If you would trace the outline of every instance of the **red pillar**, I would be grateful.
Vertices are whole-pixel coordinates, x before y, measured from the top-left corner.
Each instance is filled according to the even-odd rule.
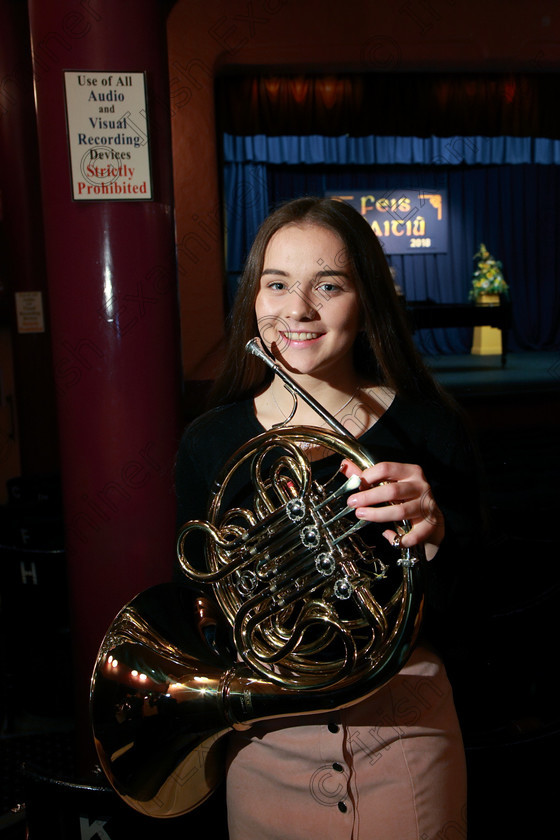
[[[0,0],[0,183],[2,194],[2,223],[4,233],[2,263],[9,295],[17,415],[16,440],[19,450],[22,476],[47,476],[58,472],[58,438],[48,315],[47,287],[39,184],[39,171],[27,6],[17,0]],[[43,306],[44,328],[27,332],[17,330],[15,294],[31,292]]]
[[[29,11],[34,73],[55,384],[57,391],[61,466],[71,608],[79,752],[84,767],[89,761],[89,680],[99,644],[116,612],[139,591],[170,576],[174,553],[175,529],[173,466],[180,430],[180,351],[175,252],[166,38],[166,3],[145,0],[29,0]],[[97,76],[110,73],[124,82],[127,74],[145,73],[148,120],[149,155],[153,198],[73,200],[66,115],[64,70]],[[101,117],[122,117],[118,110]]]

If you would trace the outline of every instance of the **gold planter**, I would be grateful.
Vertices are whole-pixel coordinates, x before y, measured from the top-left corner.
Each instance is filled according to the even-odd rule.
[[[501,330],[490,326],[476,326],[473,332],[473,341],[471,350],[471,354],[480,355],[502,355],[502,334]],[[476,305],[483,305],[487,304],[496,305],[500,305],[500,296],[497,294],[484,294],[477,297]]]

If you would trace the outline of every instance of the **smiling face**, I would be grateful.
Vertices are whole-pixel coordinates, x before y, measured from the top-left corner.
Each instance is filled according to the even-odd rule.
[[[315,224],[291,225],[283,227],[272,236],[265,251],[264,263],[255,304],[255,312],[261,338],[290,372],[336,382],[354,376],[352,348],[360,326],[360,307],[358,297],[342,239],[332,230]]]

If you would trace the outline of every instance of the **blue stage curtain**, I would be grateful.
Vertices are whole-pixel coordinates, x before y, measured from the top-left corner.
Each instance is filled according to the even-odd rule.
[[[270,211],[267,183],[267,166],[263,163],[249,162],[239,163],[226,163],[225,168],[224,187],[225,199],[227,271],[227,299],[230,306],[234,298],[240,273],[248,252],[259,226]]]
[[[225,163],[225,174],[228,232],[228,296],[231,301],[247,251],[262,219],[280,202],[305,194],[322,195],[326,192],[360,188],[389,191],[399,187],[447,188],[449,205],[449,253],[434,255],[419,254],[389,257],[407,299],[455,303],[467,301],[474,265],[473,256],[483,241],[495,258],[501,260],[510,291],[513,320],[509,350],[560,349],[560,287],[557,279],[560,260],[560,245],[557,234],[560,224],[560,171],[557,166],[537,164],[529,158],[537,156],[548,164],[560,159],[557,142],[524,138],[439,138],[441,144],[431,144],[429,151],[440,155],[422,163],[402,160],[406,149],[417,156],[425,141],[417,138],[398,138],[228,137],[225,142],[227,155],[241,158],[252,150],[257,161],[230,160]],[[447,328],[421,331],[415,337],[420,350],[427,355],[470,353],[473,329]],[[357,159],[350,165],[348,147],[388,149],[393,142],[393,157],[401,157],[400,165],[380,165]],[[329,158],[317,160],[313,155],[328,148]],[[464,159],[474,154],[480,159],[475,166]],[[267,148],[274,151],[273,160],[265,161]],[[342,150],[342,162],[336,160],[336,150]],[[287,162],[291,148],[296,160]],[[359,144],[360,140],[383,142]]]

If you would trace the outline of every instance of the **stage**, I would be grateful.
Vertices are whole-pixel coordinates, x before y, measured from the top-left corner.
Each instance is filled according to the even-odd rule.
[[[475,429],[531,429],[540,426],[557,426],[560,422],[560,351],[540,352],[508,353],[507,364],[502,367],[500,355],[471,355],[425,356],[425,360],[439,383],[452,394],[471,419]]]
[[[560,394],[560,351],[508,353],[506,366],[502,366],[500,355],[453,355],[427,356],[423,358],[439,382],[458,398],[473,398],[506,396],[508,397],[531,393],[546,394]]]

